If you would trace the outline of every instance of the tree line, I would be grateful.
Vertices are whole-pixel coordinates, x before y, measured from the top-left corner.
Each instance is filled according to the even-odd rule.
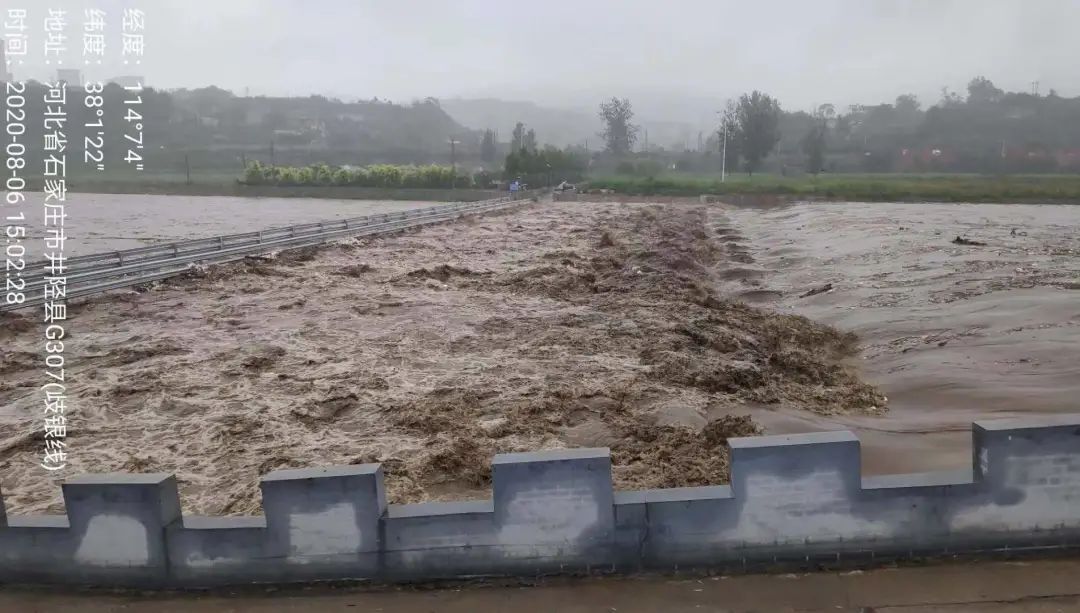
[[[241,182],[247,185],[302,186],[338,186],[384,188],[468,188],[491,189],[494,178],[490,173],[482,172],[472,174],[464,173],[449,166],[433,165],[401,165],[379,164],[364,167],[336,166],[325,164],[316,164],[305,166],[273,166],[254,160],[245,169]]]
[[[1080,99],[1033,92],[1006,92],[982,76],[970,81],[965,92],[942,90],[939,100],[926,107],[912,94],[899,95],[892,103],[839,107],[824,103],[810,110],[784,110],[778,100],[763,92],[751,91],[728,103],[701,151],[662,151],[654,144],[643,154],[641,134],[630,100],[615,97],[600,104],[598,123],[605,156],[635,173],[653,173],[672,168],[691,171],[718,171],[726,141],[727,171],[887,172],[898,171],[977,172],[1080,172]],[[594,161],[605,162],[579,146],[556,150],[542,145],[543,135],[520,121],[504,139],[492,130],[470,130],[457,123],[431,98],[403,106],[376,99],[345,102],[320,96],[301,98],[241,97],[216,87],[167,91],[144,88],[138,106],[125,103],[136,95],[110,83],[102,91],[106,173],[129,166],[120,160],[130,146],[124,132],[133,133],[136,121],[143,126],[147,169],[181,168],[188,163],[208,169],[236,169],[256,159],[272,165],[305,166],[320,162],[337,165],[453,163],[450,141],[456,142],[456,163],[478,163],[490,171],[502,165],[505,177],[527,175],[532,183],[579,178]],[[93,165],[82,163],[85,138],[97,140],[96,107],[86,105],[84,89],[68,88],[68,147],[73,171],[95,173]],[[46,84],[26,83],[27,142],[41,142]],[[27,161],[40,168],[40,148],[32,147]],[[138,109],[139,120],[126,120],[128,107]]]
[[[899,95],[893,103],[874,105],[850,105],[844,113],[831,104],[822,104],[810,111],[784,111],[776,98],[755,90],[727,103],[714,132],[698,156],[651,147],[648,152],[635,152],[639,132],[630,100],[614,98],[599,105],[605,154],[619,159],[633,154],[662,159],[661,167],[672,165],[687,170],[719,170],[716,156],[726,147],[726,170],[752,174],[766,168],[783,172],[792,169],[816,174],[823,171],[866,172],[914,171],[957,172],[1080,172],[1080,98],[1064,98],[1052,90],[1046,95],[1030,92],[1005,92],[983,76],[970,80],[965,95],[943,88],[940,100],[925,110],[916,95]],[[658,165],[639,162],[633,168],[650,170]]]
[[[463,127],[446,114],[433,98],[406,104],[396,104],[376,99],[346,102],[321,96],[299,97],[243,97],[214,86],[195,89],[128,91],[114,83],[107,83],[99,93],[95,85],[67,87],[67,115],[68,159],[79,160],[68,171],[97,172],[82,163],[86,138],[102,139],[106,157],[106,174],[122,166],[115,163],[129,148],[124,133],[134,133],[134,123],[142,124],[145,144],[142,150],[148,169],[181,168],[189,153],[192,165],[237,169],[244,159],[284,165],[303,165],[320,161],[343,164],[450,162],[450,139],[461,143],[457,154],[463,159],[477,157],[479,146],[478,133]],[[43,142],[42,121],[48,84],[29,81],[5,89],[22,91],[26,103],[28,142]],[[40,166],[41,146],[28,148],[36,168]],[[97,109],[103,110],[103,128],[94,127]],[[129,108],[140,114],[139,120],[127,121]],[[88,96],[94,96],[93,106],[87,104]]]

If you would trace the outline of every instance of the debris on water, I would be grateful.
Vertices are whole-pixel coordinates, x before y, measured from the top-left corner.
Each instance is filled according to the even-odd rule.
[[[765,310],[736,301],[716,290],[718,272],[744,267],[710,231],[714,207],[600,204],[537,209],[476,225],[436,226],[412,234],[372,239],[360,250],[324,249],[300,271],[276,260],[213,265],[203,277],[174,279],[137,309],[104,301],[81,321],[101,357],[83,353],[79,360],[101,373],[84,381],[95,408],[124,422],[125,429],[102,427],[81,443],[98,470],[122,470],[153,459],[148,469],[178,473],[185,510],[210,516],[260,513],[259,476],[273,470],[315,465],[381,463],[387,477],[386,497],[395,504],[489,496],[493,455],[581,446],[610,448],[614,486],[625,490],[716,485],[730,480],[730,438],[760,435],[764,428],[751,417],[760,407],[834,414],[880,415],[887,401],[851,364],[858,349],[857,337],[803,317]],[[0,424],[0,456],[9,513],[58,512],[60,488],[34,472],[33,418],[28,416]],[[4,317],[0,323],[0,406],[29,395],[29,388],[4,387],[33,377],[38,361],[36,327]]]
[[[811,289],[804,293],[800,295],[800,298],[804,298],[832,291],[833,289],[833,283],[827,283],[827,284]]]
[[[351,265],[344,266],[334,274],[342,276],[359,277],[374,270],[374,269],[371,265],[364,263]]]
[[[961,236],[957,236],[951,242],[954,244],[968,246],[986,246],[988,243],[962,238]]]
[[[425,268],[421,268],[410,271],[405,276],[409,278],[436,280],[444,283],[452,277],[459,276],[465,277],[482,274],[465,267],[459,267],[445,264],[441,264],[431,269]]]

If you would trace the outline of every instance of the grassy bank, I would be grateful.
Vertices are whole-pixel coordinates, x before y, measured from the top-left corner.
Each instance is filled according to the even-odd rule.
[[[1057,202],[1080,203],[1080,175],[989,176],[971,175],[898,175],[827,175],[792,178],[773,175],[758,175],[751,178],[744,175],[729,176],[727,182],[721,183],[718,176],[668,175],[652,178],[614,176],[591,179],[586,186],[590,189],[609,189],[622,194],[637,195],[684,196],[737,194],[758,195],[768,194],[800,198],[861,201],[1018,202]]]
[[[1080,175],[1017,175],[1011,176],[955,175],[857,174],[786,177],[775,175],[732,175],[722,184],[717,175],[671,174],[651,178],[616,176],[602,176],[587,180],[587,189],[610,189],[622,195],[695,197],[701,194],[732,195],[772,195],[793,198],[860,201],[1020,202],[1080,203]],[[247,185],[239,183],[235,174],[227,172],[219,174],[203,172],[192,176],[191,184],[184,173],[137,174],[104,177],[91,175],[69,177],[69,190],[76,192],[134,194],[389,200],[472,201],[495,197],[503,194],[491,190],[405,187],[374,187],[350,185]]]
[[[245,185],[238,182],[235,175],[201,176],[188,183],[183,175],[164,175],[115,179],[105,179],[94,177],[73,177],[69,179],[69,191],[89,193],[210,196],[382,200],[451,201],[476,201],[497,197],[504,194],[490,190],[434,188],[388,188],[349,186],[297,186]]]

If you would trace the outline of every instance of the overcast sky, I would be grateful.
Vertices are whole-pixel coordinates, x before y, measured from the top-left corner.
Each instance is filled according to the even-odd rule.
[[[980,73],[1006,89],[1029,90],[1033,80],[1068,96],[1080,95],[1080,0],[742,0],[546,0],[528,3],[508,0],[2,0],[4,8],[29,8],[38,40],[23,65],[14,67],[17,76],[43,78],[53,73],[42,61],[40,27],[47,6],[71,8],[72,36],[80,37],[83,8],[102,8],[110,13],[110,27],[118,28],[121,7],[140,7],[146,11],[146,56],[141,66],[120,66],[117,46],[110,53],[111,64],[88,71],[97,78],[140,72],[151,85],[168,88],[218,85],[242,94],[305,95],[315,93],[346,98],[499,97],[563,107],[593,107],[600,98],[616,95],[637,99],[655,115],[668,99],[674,111],[757,88],[777,96],[786,109],[808,108],[813,104],[891,101],[899,93],[914,92],[927,104],[935,101],[942,85],[961,91],[969,78]],[[73,53],[81,52],[81,40],[74,40]]]

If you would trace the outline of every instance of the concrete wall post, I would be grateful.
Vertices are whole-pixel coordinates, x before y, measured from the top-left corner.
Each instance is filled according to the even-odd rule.
[[[116,581],[127,584],[158,584],[166,581],[168,568],[165,540],[165,527],[181,518],[181,513],[175,477],[167,473],[137,474],[108,473],[82,475],[66,481],[62,486],[69,524],[73,559],[71,572],[90,581]]]
[[[380,522],[386,510],[382,468],[377,463],[349,466],[275,471],[263,477],[261,483],[267,534],[266,554],[288,563],[291,573],[304,576],[323,576],[325,568],[335,568],[338,573],[345,569],[359,577],[376,575],[379,565],[377,553],[381,549]]]

